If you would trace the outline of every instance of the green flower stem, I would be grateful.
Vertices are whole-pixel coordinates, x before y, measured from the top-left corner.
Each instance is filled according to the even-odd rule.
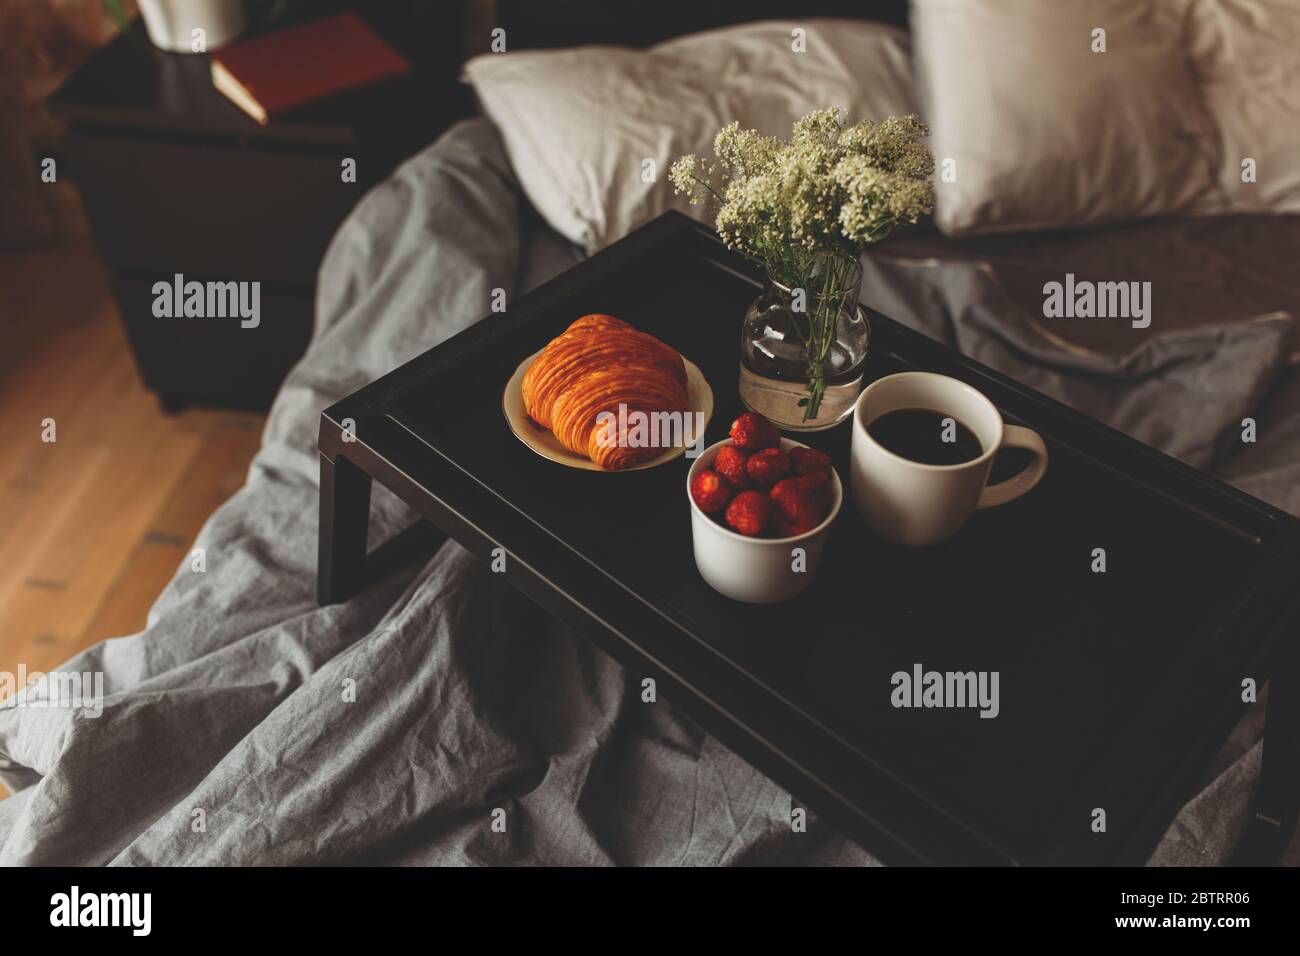
[[[126,32],[130,30],[130,23],[126,15],[120,0],[103,0],[103,7],[115,22],[121,31]]]
[[[795,321],[795,326],[803,338],[808,363],[807,367],[808,383],[806,389],[808,396],[804,403],[804,421],[816,419],[825,391],[825,364],[836,338],[839,320],[848,292],[846,285],[854,262],[846,257],[834,256],[823,260],[819,293],[816,297],[816,308],[809,322],[809,334],[805,337]],[[806,291],[812,286],[814,277],[809,274],[803,287]]]

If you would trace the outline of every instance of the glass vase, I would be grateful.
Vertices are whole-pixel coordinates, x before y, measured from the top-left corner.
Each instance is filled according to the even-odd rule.
[[[779,428],[792,431],[814,431],[832,427],[849,417],[861,389],[871,327],[858,301],[862,269],[856,260],[847,260],[811,279],[808,289],[792,288],[768,276],[763,292],[752,302],[743,320],[740,344],[740,397],[745,406],[774,422]]]

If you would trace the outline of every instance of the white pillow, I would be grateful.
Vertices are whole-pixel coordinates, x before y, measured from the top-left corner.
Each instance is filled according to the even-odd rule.
[[[846,107],[852,120],[916,112],[907,37],[902,31],[861,20],[813,20],[752,23],[673,39],[645,51],[602,46],[480,55],[467,63],[465,73],[485,111],[501,131],[510,159],[531,202],[554,229],[592,253],[671,207],[706,221],[708,211],[674,194],[667,175],[671,162],[686,152],[711,158],[715,132],[733,120],[768,135],[789,135],[793,121],[816,108]]]
[[[1201,102],[1183,40],[1191,0],[912,0],[911,27],[923,118],[933,129],[930,146],[936,157],[936,222],[948,234],[1023,230],[1163,215],[1212,207],[1218,199],[1218,172],[1221,166],[1218,132]],[[1094,52],[1095,30],[1104,30],[1105,52]],[[954,178],[945,177],[945,159]]]
[[[1191,54],[1204,101],[1213,115],[1222,137],[1222,164],[1219,178],[1223,200],[1238,211],[1300,212],[1300,3],[1295,0],[1215,0],[1194,5]],[[1243,181],[1244,162],[1253,159],[1253,182]]]

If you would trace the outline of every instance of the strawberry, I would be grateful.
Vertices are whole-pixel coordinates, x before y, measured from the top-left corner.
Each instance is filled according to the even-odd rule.
[[[778,512],[774,512],[773,519],[773,525],[776,536],[782,538],[796,536],[810,531],[820,523],[820,519],[816,520],[791,521]]]
[[[750,480],[759,488],[767,489],[788,474],[790,470],[790,461],[786,453],[778,448],[767,448],[753,454],[746,462],[746,471]]]
[[[747,456],[733,446],[728,445],[720,448],[712,463],[712,469],[721,475],[737,490],[744,490],[752,487],[748,477],[746,468]]]
[[[831,501],[831,485],[829,477],[826,473],[818,471],[811,474],[783,479],[774,486],[770,493],[774,513],[779,520],[776,527],[785,534],[798,534],[811,529],[823,520]]]
[[[729,502],[733,493],[732,488],[722,476],[713,470],[705,469],[697,473],[691,482],[691,497],[703,512],[712,514],[721,511]]]
[[[733,443],[742,450],[750,452],[772,447],[779,447],[780,441],[779,433],[775,426],[764,417],[754,412],[744,412],[733,422],[730,433]]]
[[[832,484],[830,474],[821,471],[798,477],[801,490],[816,507],[820,509],[823,517],[829,507],[832,497]]]
[[[741,492],[733,498],[725,513],[726,524],[740,534],[756,537],[761,535],[767,526],[772,512],[772,504],[766,495],[762,492],[750,490]]]
[[[828,455],[819,450],[807,447],[797,447],[791,449],[789,453],[790,464],[795,475],[805,475],[820,471],[829,475],[832,469],[831,461]]]

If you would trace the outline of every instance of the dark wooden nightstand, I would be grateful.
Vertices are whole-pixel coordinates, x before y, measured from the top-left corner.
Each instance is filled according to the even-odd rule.
[[[168,411],[195,404],[262,410],[268,406],[287,371],[303,352],[311,331],[317,268],[336,228],[366,189],[472,109],[471,96],[457,83],[462,33],[455,5],[379,2],[357,11],[413,65],[412,74],[399,80],[349,93],[261,127],[212,87],[208,56],[167,54],[151,47],[140,23],[92,57],[50,100],[51,109],[70,124],[58,168],[79,186],[100,254],[113,273],[113,288],[142,377]],[[260,324],[245,329],[237,318],[162,318],[154,316],[154,284],[179,275],[202,282],[259,282]],[[337,11],[348,4],[304,4],[311,15]],[[344,182],[343,162],[356,160],[356,182]],[[271,25],[276,30],[309,16],[290,16]]]

